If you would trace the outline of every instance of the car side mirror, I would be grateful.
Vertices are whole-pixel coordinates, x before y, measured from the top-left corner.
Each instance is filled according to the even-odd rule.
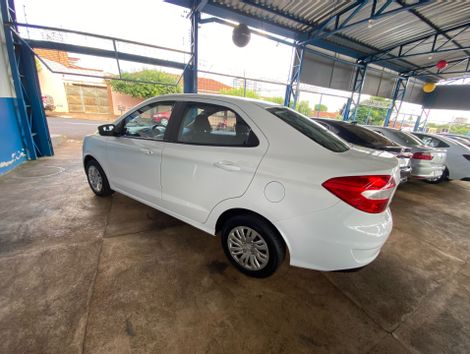
[[[104,136],[114,136],[115,134],[115,125],[113,124],[106,124],[98,126],[98,129],[99,135]]]

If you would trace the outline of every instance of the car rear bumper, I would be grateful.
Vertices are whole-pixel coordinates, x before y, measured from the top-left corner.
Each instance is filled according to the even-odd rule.
[[[290,253],[290,264],[294,266],[325,271],[341,270],[357,268],[367,265],[377,257],[383,245],[389,236],[393,225],[391,213],[389,209],[379,214],[370,214],[362,212],[344,203],[340,202],[334,206],[321,211],[276,222],[275,225],[284,237],[288,245]]]
[[[416,165],[412,167],[412,176],[416,178],[423,179],[435,179],[440,178],[445,169],[444,165]]]

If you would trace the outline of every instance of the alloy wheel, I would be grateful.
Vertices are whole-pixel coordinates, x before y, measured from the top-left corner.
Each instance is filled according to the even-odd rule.
[[[230,231],[227,239],[228,247],[231,257],[240,265],[245,269],[255,271],[263,269],[268,264],[269,258],[269,251],[267,243],[259,233],[251,228],[246,226],[237,226]]]
[[[92,165],[93,166],[89,166],[88,171],[88,177],[91,187],[97,192],[101,192],[101,191],[103,187],[103,180],[101,175],[99,171],[96,167]]]

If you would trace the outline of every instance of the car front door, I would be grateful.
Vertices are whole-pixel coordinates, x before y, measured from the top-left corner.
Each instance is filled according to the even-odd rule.
[[[224,104],[213,104],[198,102],[188,102],[181,110],[178,118],[179,124],[175,130],[172,143],[168,143],[163,153],[162,170],[162,202],[164,207],[182,216],[201,223],[206,221],[212,209],[223,200],[242,196],[247,189],[268,146],[267,142],[262,134],[250,121],[246,114],[237,107]]]
[[[170,117],[174,106],[174,102],[157,102],[140,107],[126,116],[116,127],[118,135],[114,137],[110,137],[107,148],[107,153],[110,171],[109,177],[113,189],[151,203],[158,203],[161,199],[161,187],[160,172],[162,153],[164,146],[164,139],[169,119],[161,119],[162,116]]]

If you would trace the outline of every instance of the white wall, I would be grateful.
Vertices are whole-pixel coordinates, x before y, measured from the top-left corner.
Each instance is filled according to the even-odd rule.
[[[42,95],[48,95],[54,98],[54,104],[56,107],[55,112],[68,112],[69,109],[62,74],[55,74],[51,72],[41,63],[38,72],[38,76]]]
[[[1,21],[0,36],[0,97],[16,97],[12,83],[11,78],[11,74],[6,46],[4,33],[3,26],[3,21]],[[0,15],[0,21],[1,19],[1,13]]]

